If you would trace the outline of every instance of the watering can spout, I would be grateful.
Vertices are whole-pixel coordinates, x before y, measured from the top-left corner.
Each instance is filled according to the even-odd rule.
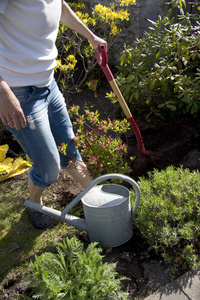
[[[85,231],[87,232],[88,231],[88,227],[86,221],[82,219],[72,215],[64,213],[55,209],[44,206],[34,202],[26,199],[25,201],[24,199],[23,205],[31,209],[33,209],[51,217],[58,220],[66,223],[72,226]]]

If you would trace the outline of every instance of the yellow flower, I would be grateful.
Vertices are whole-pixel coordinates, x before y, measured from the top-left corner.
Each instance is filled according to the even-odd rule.
[[[111,23],[111,34],[115,36],[116,35],[120,33],[121,31],[121,29],[117,29],[119,28],[114,24],[112,25]]]
[[[63,64],[65,65],[61,65],[60,70],[63,71],[67,71],[68,68],[67,65]]]
[[[77,7],[81,9],[85,9],[85,4],[83,3],[79,3],[78,2]]]
[[[60,68],[62,64],[61,65],[61,60],[56,60],[57,65],[54,67],[55,72],[58,71],[56,70]]]
[[[69,55],[67,58],[67,63],[69,64],[65,65],[67,64],[63,64],[62,65],[61,60],[56,60],[57,64],[55,68],[54,69],[56,73],[57,69],[59,69],[64,72],[69,70],[73,70],[75,68],[77,61],[74,56],[75,55]]]
[[[124,19],[129,20],[129,16],[130,14],[126,11],[122,11],[122,10],[118,12],[118,18],[122,19],[120,20],[126,20]]]
[[[70,63],[67,65],[67,69],[73,70],[75,68],[75,64]]]
[[[116,0],[116,2],[120,2],[120,6],[128,6],[130,4],[131,5],[136,4],[136,0]]]
[[[79,11],[76,11],[76,16],[77,14],[78,18],[82,19],[83,13]]]
[[[77,62],[77,61],[74,56],[75,55],[70,55],[67,57],[67,61],[68,63],[67,68],[73,70],[74,69]]]
[[[68,55],[67,60],[68,61],[70,61],[75,64],[77,63],[77,60],[76,60],[74,55]]]
[[[77,8],[81,9],[85,9],[85,7],[84,3],[77,3],[79,4],[75,3],[69,3],[69,6],[74,10],[79,9]]]
[[[90,18],[89,21],[90,19],[90,24],[94,26],[96,23],[96,21],[94,19]]]
[[[95,10],[93,10],[97,13],[108,22],[111,21],[115,21],[119,20],[123,21],[124,20],[128,20],[129,18],[129,13],[126,11],[121,10],[119,11],[114,11],[110,8],[103,6],[100,4],[99,4],[95,6]]]
[[[96,5],[95,6],[95,10],[94,11],[98,13],[102,16],[105,16],[108,12],[112,12],[113,11],[109,8],[100,4]]]

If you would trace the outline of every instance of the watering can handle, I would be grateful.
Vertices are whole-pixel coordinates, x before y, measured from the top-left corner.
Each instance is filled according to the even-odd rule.
[[[110,174],[106,174],[99,177],[95,179],[78,195],[62,212],[62,214],[65,214],[69,212],[81,199],[83,197],[96,185],[101,182],[110,179],[119,179],[127,182],[131,184],[133,187],[136,193],[136,198],[134,204],[134,206],[132,212],[132,218],[135,216],[137,208],[139,204],[141,195],[140,189],[137,183],[131,178],[125,175],[112,173]]]

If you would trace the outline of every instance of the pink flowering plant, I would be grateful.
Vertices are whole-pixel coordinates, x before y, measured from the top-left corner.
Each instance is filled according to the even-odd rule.
[[[123,174],[128,173],[130,169],[127,162],[127,144],[123,143],[120,137],[120,134],[125,134],[129,128],[129,125],[126,119],[120,121],[116,120],[111,121],[109,118],[106,120],[99,120],[99,115],[98,111],[92,112],[94,111],[86,110],[85,109],[84,114],[80,115],[79,112],[80,106],[72,106],[69,110],[70,115],[76,116],[76,120],[72,123],[74,127],[78,129],[75,138],[75,142],[80,151],[84,161],[87,163],[88,168],[93,176],[96,177],[106,173],[119,173]]]

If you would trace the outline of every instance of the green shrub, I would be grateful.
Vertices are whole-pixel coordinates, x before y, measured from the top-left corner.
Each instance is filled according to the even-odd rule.
[[[99,300],[128,299],[126,294],[120,290],[120,286],[121,280],[126,278],[118,278],[115,268],[116,264],[101,263],[103,256],[100,255],[101,249],[96,247],[97,243],[91,243],[85,251],[82,243],[74,237],[70,239],[68,238],[62,243],[58,243],[57,254],[48,252],[44,253],[40,256],[36,255],[34,261],[30,263],[30,271],[33,275],[29,275],[30,285],[33,289],[33,298],[38,299],[45,300],[49,299],[54,300],[63,299],[84,300]]]
[[[200,90],[200,70],[199,66],[200,58],[200,32],[199,13],[193,14],[185,13],[183,7],[187,3],[184,1],[180,1],[174,0],[173,7],[179,6],[180,13],[177,17],[178,21],[172,16],[173,8],[168,11],[167,15],[163,17],[159,16],[156,22],[149,20],[151,24],[149,31],[144,33],[144,37],[136,40],[134,47],[126,46],[121,56],[121,65],[119,68],[119,73],[117,79],[119,86],[127,102],[131,103],[132,110],[138,108],[138,112],[146,110],[147,116],[153,113],[161,115],[162,109],[166,109],[172,114],[189,113],[193,115],[197,114],[200,109],[200,100],[199,96]],[[193,5],[197,5],[197,2],[192,1]]]
[[[199,171],[190,171],[181,167],[176,169],[172,165],[165,170],[159,171],[155,169],[154,172],[148,172],[148,178],[141,177],[139,181],[139,185],[141,190],[141,201],[137,211],[135,222],[142,234],[153,248],[164,257],[165,261],[179,269],[186,270],[196,266],[200,258],[199,240],[200,234],[200,175]]]

